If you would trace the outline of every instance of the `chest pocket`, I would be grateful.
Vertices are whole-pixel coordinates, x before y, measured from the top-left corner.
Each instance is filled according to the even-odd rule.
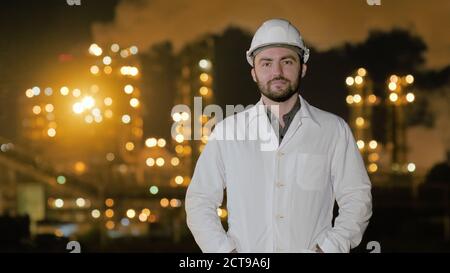
[[[327,155],[319,154],[301,153],[297,153],[296,158],[296,182],[301,189],[308,190],[322,190],[326,186],[328,179],[328,168]]]

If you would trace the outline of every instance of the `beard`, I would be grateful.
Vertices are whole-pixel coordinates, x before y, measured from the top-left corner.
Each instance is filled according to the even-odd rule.
[[[260,82],[257,76],[255,75],[257,80],[257,84],[259,89],[262,94],[271,100],[277,102],[282,102],[286,101],[290,98],[295,94],[298,94],[301,75],[301,71],[296,81],[292,82],[284,77],[277,77],[265,83]],[[275,81],[283,81],[288,84],[286,87],[282,88],[273,87],[272,84]]]

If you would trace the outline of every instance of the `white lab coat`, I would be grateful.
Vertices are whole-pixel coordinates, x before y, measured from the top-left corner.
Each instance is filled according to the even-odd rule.
[[[187,223],[197,243],[203,252],[229,252],[235,249],[239,252],[313,252],[317,245],[325,252],[348,252],[359,244],[372,213],[371,183],[368,176],[361,156],[349,126],[342,118],[312,106],[300,96],[301,107],[295,116],[281,144],[270,124],[261,100],[252,108],[225,119],[217,124],[210,139],[198,160],[192,179],[186,194],[185,205],[187,216]],[[225,231],[217,214],[217,208],[222,204],[224,188],[227,195],[228,224],[229,230]],[[335,199],[339,206],[339,214],[332,227],[333,208]]]

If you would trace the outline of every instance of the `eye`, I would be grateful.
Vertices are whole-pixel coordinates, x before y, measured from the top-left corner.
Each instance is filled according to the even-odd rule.
[[[269,62],[265,62],[260,65],[263,67],[270,67],[271,64]]]
[[[284,64],[288,65],[292,65],[293,63],[293,61],[291,60],[284,60]]]

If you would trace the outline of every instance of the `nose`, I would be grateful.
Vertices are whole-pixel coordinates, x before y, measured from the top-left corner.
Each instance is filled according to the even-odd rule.
[[[274,78],[282,75],[282,67],[280,63],[276,62],[272,67],[272,73]]]

